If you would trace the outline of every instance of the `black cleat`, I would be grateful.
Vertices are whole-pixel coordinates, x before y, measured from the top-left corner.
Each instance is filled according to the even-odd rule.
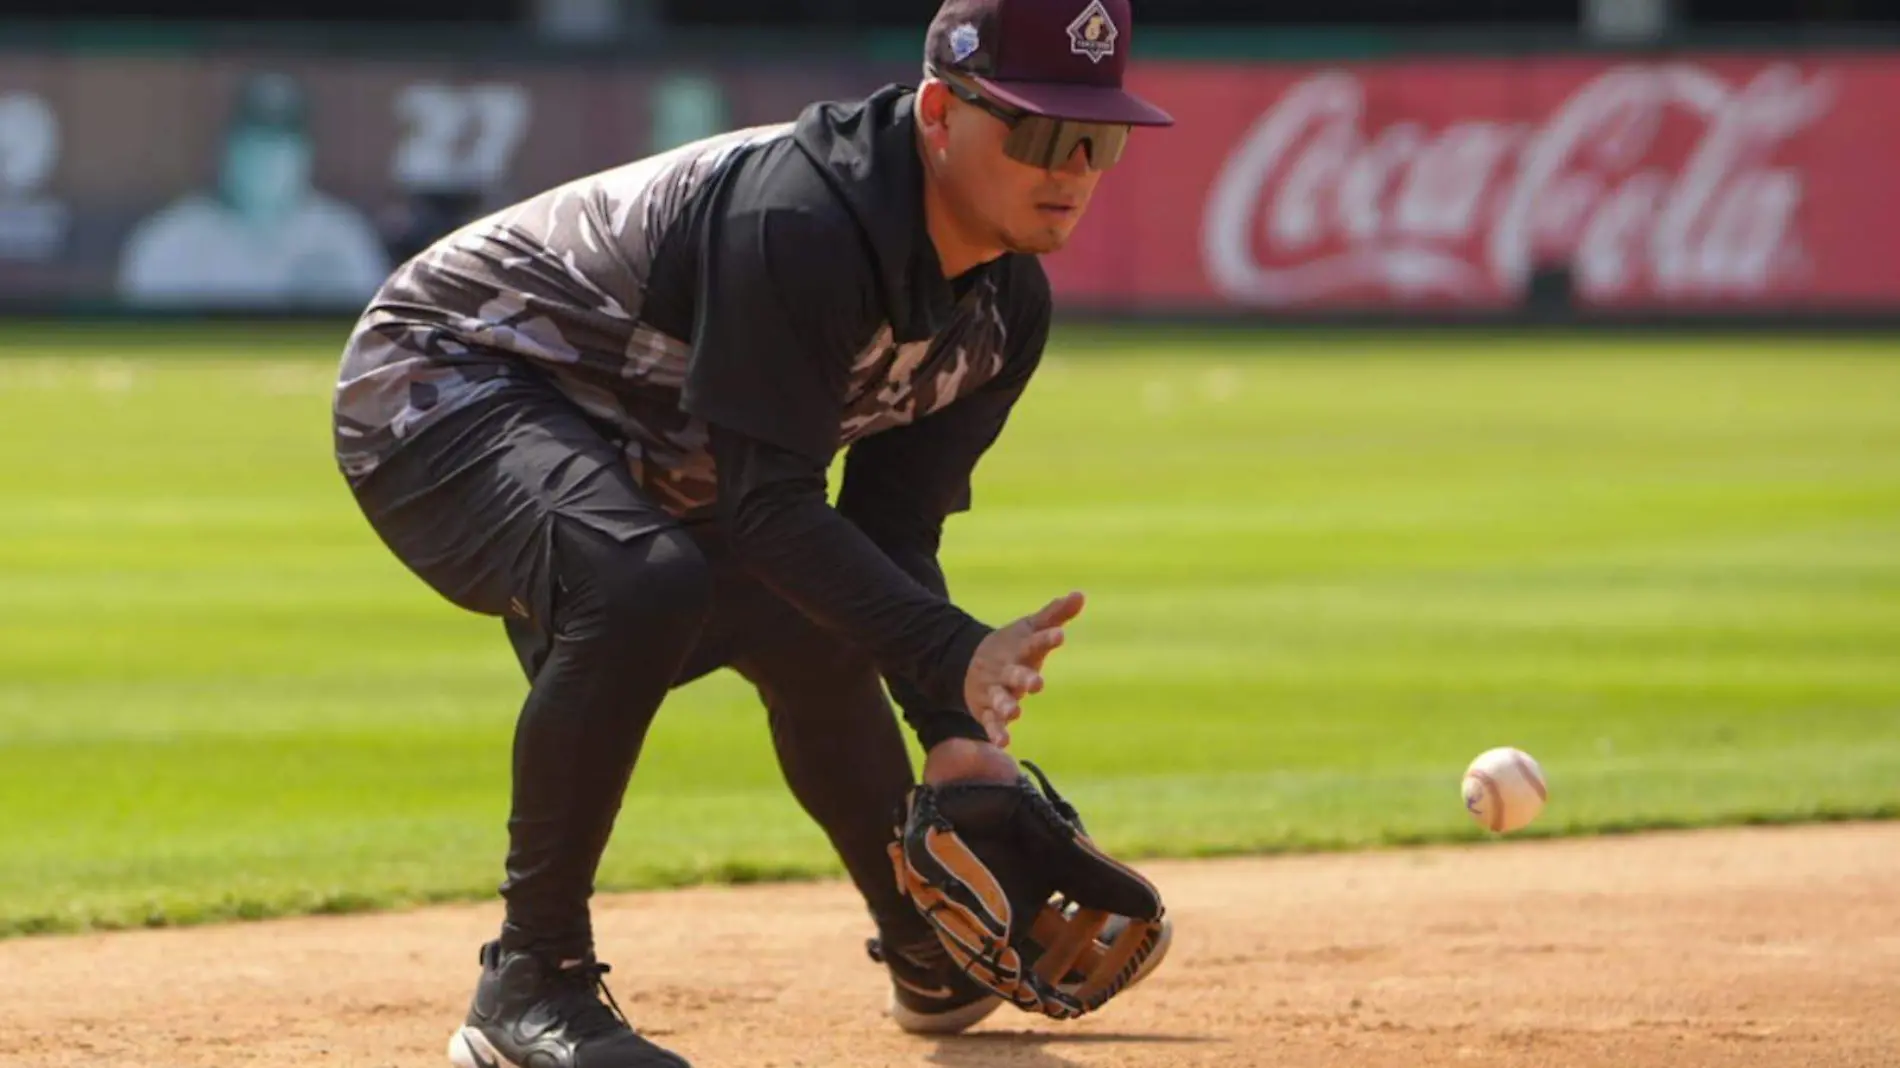
[[[480,951],[482,971],[465,1024],[448,1042],[448,1057],[456,1068],[691,1068],[687,1061],[635,1034],[601,979],[610,967],[591,957],[557,966],[524,952],[503,952],[498,942],[489,942]]]
[[[985,1019],[1004,1003],[1003,999],[961,974],[940,942],[934,937],[899,948],[886,948],[878,938],[867,940],[867,951],[872,960],[884,964],[891,974],[892,994],[887,1011],[901,1029],[914,1034],[956,1034]]]

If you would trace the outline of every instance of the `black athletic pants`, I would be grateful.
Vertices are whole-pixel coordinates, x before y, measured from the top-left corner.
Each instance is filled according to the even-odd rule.
[[[501,617],[530,684],[515,730],[503,945],[569,957],[593,948],[587,900],[646,732],[669,689],[727,666],[755,685],[765,705],[780,766],[796,799],[829,837],[886,937],[913,939],[929,933],[894,885],[886,852],[891,818],[914,774],[898,720],[871,660],[819,628],[738,568],[714,526],[683,526],[652,503],[633,481],[620,449],[553,387],[537,380],[516,384],[427,428],[352,488],[371,525],[395,555],[442,596],[466,610]]]

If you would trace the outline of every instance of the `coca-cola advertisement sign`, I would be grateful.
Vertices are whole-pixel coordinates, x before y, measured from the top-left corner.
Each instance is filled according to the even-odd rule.
[[[1666,62],[1559,59],[1396,63],[1349,67],[1267,68],[1149,67],[1139,87],[1176,114],[1174,129],[1140,132],[1122,167],[1106,175],[1074,245],[1049,260],[1059,292],[1072,304],[1177,309],[1494,309],[1520,305],[1539,270],[1561,271],[1579,304],[1606,308],[1803,310],[1900,306],[1900,123],[1885,114],[1900,94],[1900,57],[1674,59]]]

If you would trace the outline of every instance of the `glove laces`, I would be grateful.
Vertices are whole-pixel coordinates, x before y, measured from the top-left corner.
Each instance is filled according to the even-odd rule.
[[[1041,768],[1031,761],[1021,759],[1020,764],[1032,772],[1043,795],[1063,818],[1081,828],[1082,824],[1078,811],[1063,798],[1054,788]]]

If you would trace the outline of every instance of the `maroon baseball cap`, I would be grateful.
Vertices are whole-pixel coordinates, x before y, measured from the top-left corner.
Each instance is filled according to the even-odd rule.
[[[1149,126],[1173,125],[1170,114],[1123,89],[1123,81],[1133,29],[1129,0],[945,0],[928,29],[925,57],[927,66],[966,77],[999,102],[1036,115],[1071,120]]]

